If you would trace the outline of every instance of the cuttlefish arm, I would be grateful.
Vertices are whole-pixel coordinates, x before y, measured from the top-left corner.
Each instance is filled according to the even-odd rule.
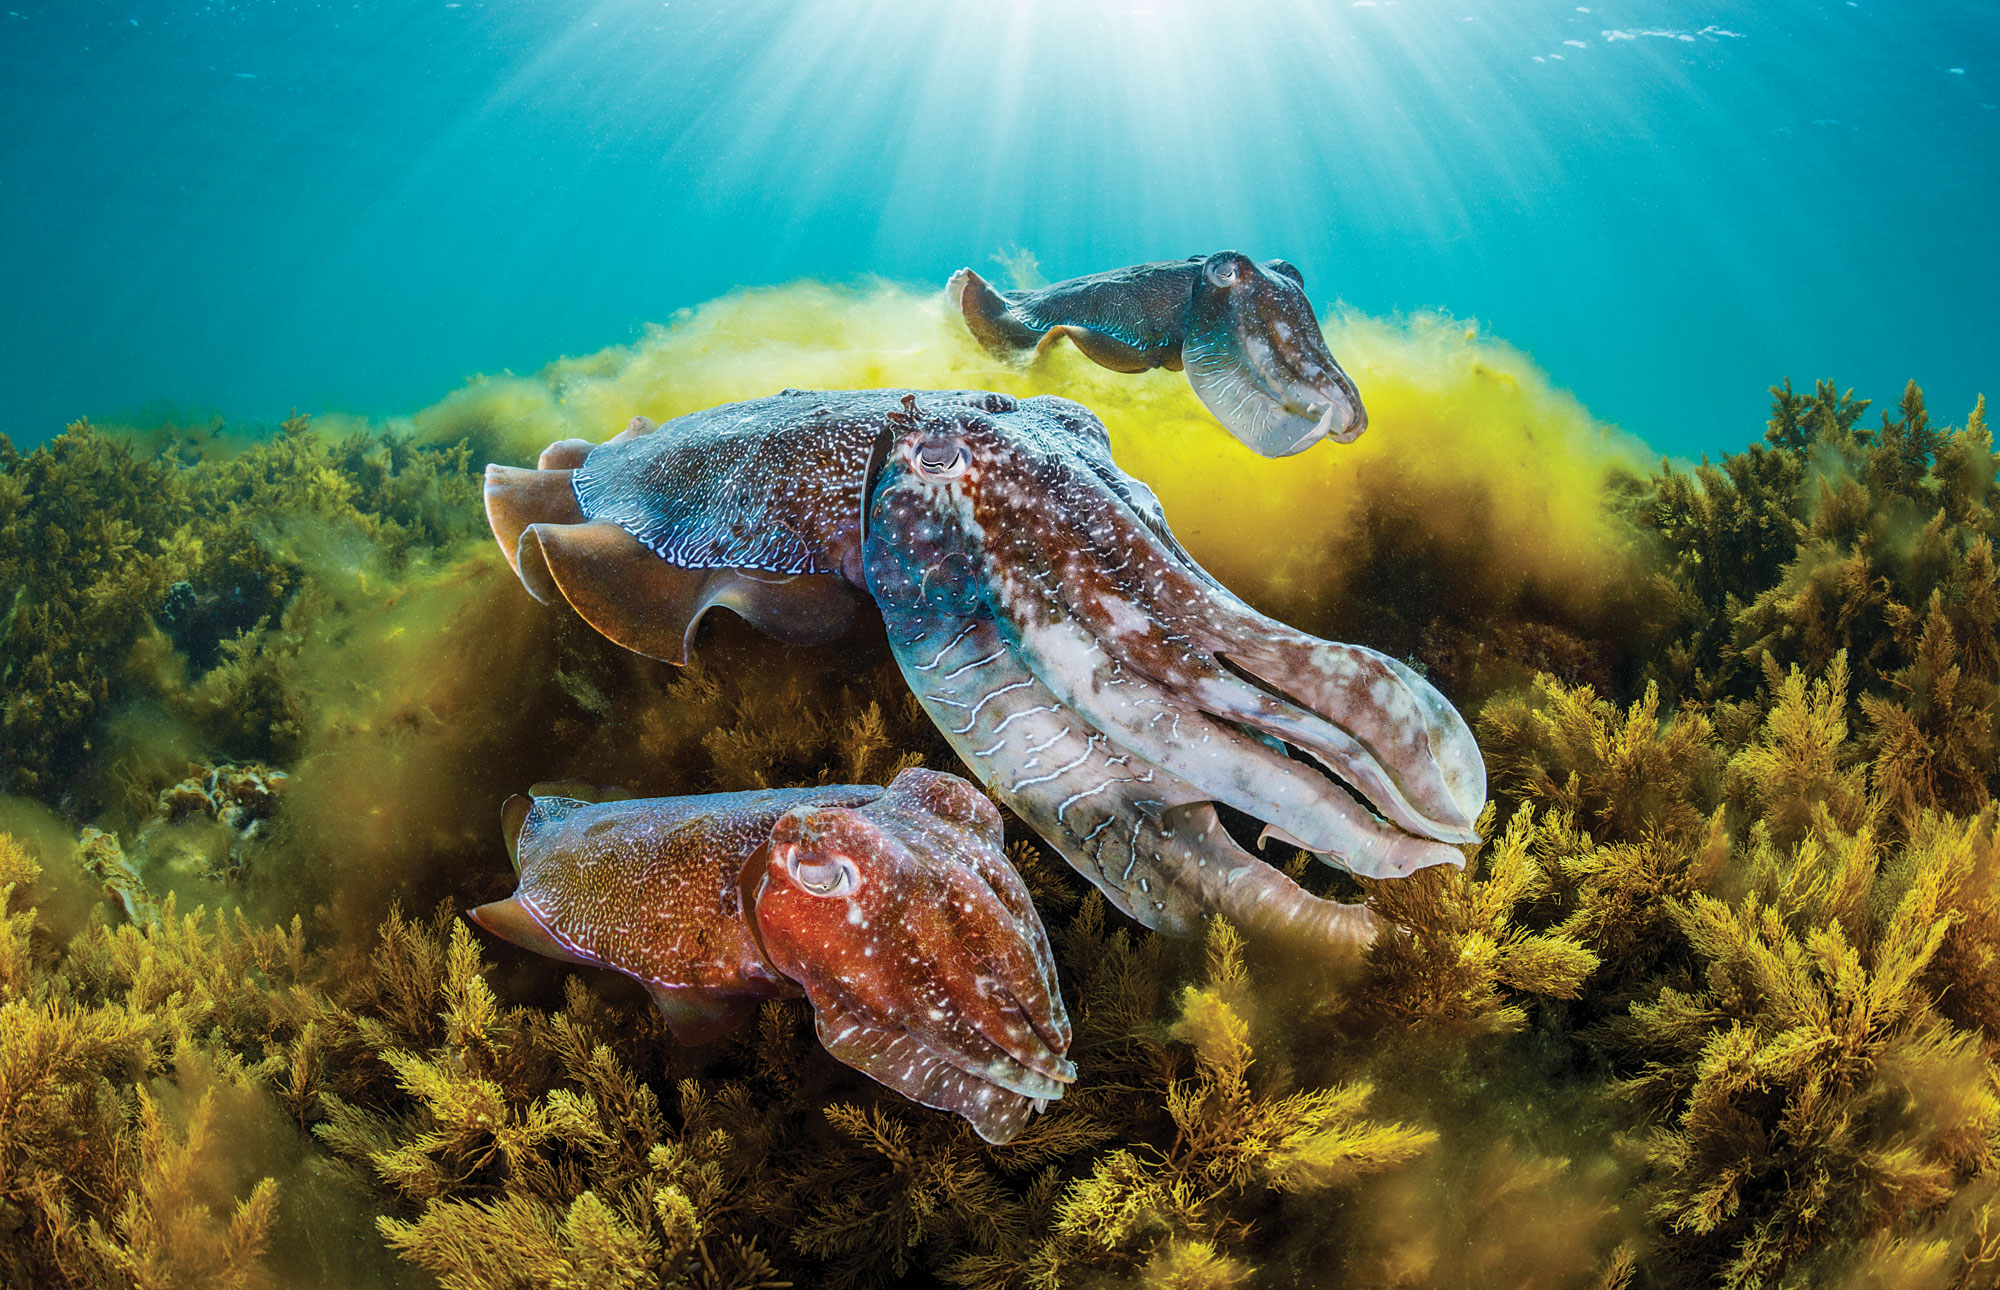
[[[1320,899],[1238,845],[1221,826],[1209,794],[1123,747],[1077,715],[1016,658],[993,618],[975,615],[898,618],[894,645],[927,709],[966,766],[1122,912],[1147,926],[1174,936],[1198,935],[1207,916],[1221,916],[1251,934],[1279,935],[1311,943],[1365,945],[1375,937],[1380,921],[1365,906]]]
[[[889,449],[872,499],[867,541],[869,582],[905,677],[964,760],[1000,800],[1018,812],[1121,907],[1154,927],[1188,931],[1199,912],[1224,911],[1250,925],[1304,927],[1339,936],[1366,932],[1360,916],[1329,910],[1250,857],[1218,825],[1217,805],[1248,815],[1270,835],[1366,877],[1401,876],[1432,864],[1460,864],[1485,794],[1484,764],[1463,719],[1433,687],[1402,664],[1365,648],[1315,639],[1259,614],[1216,583],[1172,540],[1150,494],[1113,464],[1101,423],[1067,399],[1026,399],[1009,417],[917,404],[916,424]]]
[[[996,357],[1017,361],[1040,355],[1065,336],[1091,360],[1114,371],[1186,370],[1191,385],[1212,414],[1241,441],[1265,457],[1290,456],[1325,438],[1350,443],[1366,429],[1367,417],[1355,385],[1332,356],[1304,291],[1301,272],[1282,259],[1259,263],[1235,251],[1132,266],[1023,291],[998,292],[969,267],[956,272],[947,284],[947,297],[979,344]]]
[[[595,803],[559,796],[512,799],[504,814],[520,879],[514,896],[473,909],[472,918],[497,935],[559,960],[619,971],[643,983],[680,1041],[702,1043],[735,1029],[761,999],[806,996],[814,1008],[817,1034],[833,1057],[922,1104],[963,1116],[990,1143],[1010,1140],[1033,1111],[1061,1097],[1076,1073],[1064,1055],[1072,1038],[1047,937],[1018,876],[1003,857],[998,812],[974,787],[951,776],[911,769],[887,787],[839,786]]]

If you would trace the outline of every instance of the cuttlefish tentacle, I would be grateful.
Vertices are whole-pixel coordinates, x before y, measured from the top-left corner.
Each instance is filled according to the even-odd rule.
[[[652,656],[682,663],[702,612],[718,603],[791,640],[824,638],[864,589],[880,608],[904,676],[977,776],[1125,910],[1148,925],[1189,932],[1202,913],[1221,911],[1249,926],[1287,925],[1350,939],[1370,924],[1364,916],[1308,897],[1229,838],[1219,807],[1246,813],[1272,836],[1366,876],[1391,876],[1461,859],[1484,798],[1484,766],[1463,719],[1412,669],[1369,649],[1310,638],[1262,615],[1220,586],[1174,539],[1151,491],[1116,467],[1102,422],[1066,399],[892,390],[788,393],[628,431],[573,464],[574,447],[555,445],[547,472],[492,471],[487,504],[497,538],[532,593],[568,602],[611,639]],[[569,494],[534,477],[568,472]]]
[[[471,910],[472,917],[495,934],[562,961],[617,970],[643,982],[679,1040],[704,1043],[738,1026],[761,999],[806,996],[815,1008],[817,1034],[833,1056],[920,1103],[964,1116],[987,1141],[1009,1141],[1034,1109],[1061,1098],[1076,1074],[1065,1055],[1071,1036],[1046,933],[1002,851],[999,814],[974,788],[951,776],[910,769],[888,786],[833,786],[678,798],[588,802],[560,796],[514,799],[503,813],[520,879],[515,895]]]
[[[998,292],[970,268],[958,270],[947,283],[947,297],[979,344],[998,358],[1040,357],[1055,342],[1066,337],[1091,360],[1111,370],[1134,373],[1161,367],[1186,371],[1192,387],[1213,415],[1246,445],[1266,457],[1288,456],[1327,438],[1350,443],[1366,429],[1367,416],[1354,384],[1332,356],[1303,289],[1303,276],[1282,259],[1259,263],[1235,251],[1132,266],[1023,291]]]

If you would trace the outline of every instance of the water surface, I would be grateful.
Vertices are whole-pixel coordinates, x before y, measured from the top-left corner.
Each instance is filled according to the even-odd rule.
[[[1830,376],[1886,401],[1914,376],[1953,419],[1993,377],[2000,256],[1990,227],[2000,199],[2000,6],[1460,0],[1016,0],[1012,3],[360,0],[353,3],[15,0],[0,29],[0,430],[33,444],[73,417],[204,413],[273,421],[291,407],[390,415],[432,402],[473,372],[534,369],[562,354],[593,351],[738,285],[873,275],[922,284],[1021,247],[1052,277],[1232,246],[1298,262],[1316,299],[1373,313],[1443,308],[1523,347],[1598,414],[1674,453],[1726,450],[1758,432],[1770,381]]]

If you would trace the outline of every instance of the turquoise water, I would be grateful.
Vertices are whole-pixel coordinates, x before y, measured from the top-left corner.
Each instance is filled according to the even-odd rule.
[[[597,349],[733,287],[811,277],[941,284],[952,268],[1025,248],[1050,278],[1232,246],[1300,264],[1314,300],[1376,312],[1443,308],[1521,346],[1600,415],[1676,454],[1728,449],[1757,434],[1769,382],[1830,376],[1886,403],[1914,376],[1952,420],[1992,381],[2000,334],[1991,303],[2000,284],[2000,5],[1416,1],[869,3],[177,3],[12,0],[0,36],[0,431],[34,444],[74,417],[208,413],[273,421],[289,408],[406,413],[472,375]]]

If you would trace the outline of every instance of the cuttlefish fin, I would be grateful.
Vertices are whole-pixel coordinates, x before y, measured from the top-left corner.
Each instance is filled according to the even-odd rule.
[[[537,828],[547,828],[565,818],[578,807],[586,804],[630,800],[637,796],[632,791],[619,787],[600,786],[583,780],[571,780],[536,783],[526,795],[516,794],[506,799],[502,809],[502,831],[509,858],[517,878],[521,871],[519,856],[520,843],[524,833],[531,838]],[[531,814],[539,802],[542,806],[541,814],[530,828]]]
[[[538,782],[530,787],[528,796],[535,799],[560,798],[579,803],[593,804],[633,800],[639,796],[631,790],[618,786],[601,785],[583,779],[569,779],[560,781]]]
[[[818,1039],[834,1058],[922,1105],[960,1115],[988,1143],[1003,1144],[1017,1136],[1035,1106],[1035,1099],[1010,1091],[951,1063],[907,1030],[889,1028],[835,1001],[814,997]]]
[[[570,469],[528,469],[491,464],[486,467],[484,483],[484,504],[489,523],[500,548],[517,574],[522,574],[518,553],[521,535],[534,524],[577,524],[585,519],[573,489]],[[523,582],[538,599],[547,598],[523,573]],[[543,454],[545,459],[564,445],[558,442]]]
[[[596,960],[583,956],[556,938],[539,917],[516,896],[478,906],[468,911],[469,916],[488,932],[528,950],[561,961],[584,966],[605,966]]]
[[[658,422],[643,415],[635,415],[629,422],[626,428],[613,436],[606,443],[620,443],[649,434],[658,428]]]
[[[595,446],[589,441],[578,437],[553,442],[540,453],[537,463],[537,469],[542,471],[561,470],[571,470],[582,465],[589,452]]]
[[[755,997],[690,986],[662,986],[648,982],[645,987],[678,1042],[691,1046],[711,1042],[741,1026],[761,1001]]]
[[[516,794],[505,800],[502,809],[502,831],[507,851],[517,877],[521,871],[519,852],[524,841],[532,842],[538,834],[559,825],[578,809],[594,801],[606,800],[567,790],[581,785],[581,781],[567,781],[560,784],[537,784],[525,795]]]
[[[1065,335],[1085,356],[1098,365],[1122,373],[1140,373],[1158,365],[1142,350],[1105,333],[1081,325],[1065,324],[1051,329],[1036,347],[1037,362]]]
[[[972,336],[989,353],[997,357],[1018,358],[1023,352],[1034,349],[1043,338],[1040,332],[1014,319],[1008,301],[972,269],[962,268],[953,274],[947,285],[947,295],[955,307],[959,309]]]
[[[519,838],[534,803],[531,797],[517,794],[509,797],[503,805],[502,814],[503,834],[508,855],[516,876],[520,875]]]
[[[607,523],[531,524],[521,534],[517,567],[524,585],[539,596],[538,586],[561,594],[594,629],[627,649],[675,664],[685,664],[700,618],[713,606],[728,608],[766,633],[792,644],[818,644],[838,637],[849,628],[861,597],[855,588],[838,574],[785,575],[731,568],[687,569],[666,562],[619,526]]]

